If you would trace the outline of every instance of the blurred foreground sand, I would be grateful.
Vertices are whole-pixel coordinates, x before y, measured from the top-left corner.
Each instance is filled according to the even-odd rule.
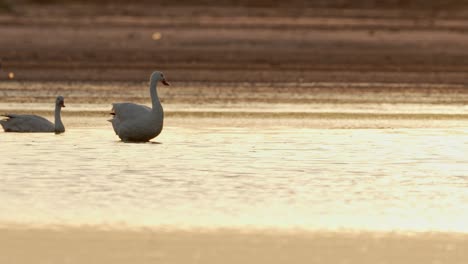
[[[229,263],[340,263],[372,264],[379,263],[419,264],[436,263],[465,263],[468,258],[468,236],[459,234],[429,233],[402,234],[396,233],[378,233],[328,232],[324,231],[314,232],[296,231],[212,230],[142,230],[136,231],[124,230],[101,230],[90,227],[49,229],[7,228],[0,228],[0,263],[67,263],[71,264],[80,263],[96,264],[107,263]]]

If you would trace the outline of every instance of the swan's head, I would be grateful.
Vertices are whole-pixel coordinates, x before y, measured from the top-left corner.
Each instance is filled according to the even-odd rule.
[[[64,97],[62,96],[58,96],[56,99],[56,105],[57,105],[61,107],[65,107],[64,102]]]
[[[161,81],[164,85],[168,85],[168,86],[170,85],[166,80],[163,73],[158,71],[156,71],[152,73],[150,81],[152,82],[156,82]]]

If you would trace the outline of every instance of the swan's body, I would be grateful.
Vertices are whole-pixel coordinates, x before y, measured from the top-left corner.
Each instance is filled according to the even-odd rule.
[[[163,109],[158,97],[157,90],[157,84],[160,80],[164,85],[169,85],[161,72],[155,72],[151,75],[150,82],[150,91],[152,102],[152,108],[142,105],[131,103],[114,103],[113,105],[112,112],[113,118],[109,120],[112,124],[114,131],[122,141],[131,142],[146,142],[156,137],[161,133],[163,126],[164,114]]]
[[[57,134],[65,132],[65,128],[61,120],[61,108],[66,106],[64,104],[64,99],[61,95],[56,98],[55,115],[55,124],[44,118],[40,116],[34,115],[25,115],[9,114],[1,115],[9,118],[5,120],[0,120],[0,123],[3,128],[5,132],[53,132]]]

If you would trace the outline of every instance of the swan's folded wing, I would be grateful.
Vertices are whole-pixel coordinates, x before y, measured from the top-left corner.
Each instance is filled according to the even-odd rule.
[[[6,114],[7,120],[3,120],[1,123],[5,131],[18,132],[54,132],[55,127],[53,123],[46,119],[42,117],[34,115],[24,115],[10,114]]]
[[[10,118],[20,117],[25,116],[29,116],[27,115],[10,114],[2,114],[1,116],[7,117]]]
[[[120,122],[124,122],[128,120],[133,120],[145,115],[149,112],[151,112],[151,108],[143,105],[140,105],[132,103],[115,103],[113,104],[112,113],[110,114],[114,114],[114,118],[118,118]]]

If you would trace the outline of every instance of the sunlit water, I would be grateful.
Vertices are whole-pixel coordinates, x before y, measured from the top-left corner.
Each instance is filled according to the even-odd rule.
[[[64,135],[0,133],[1,146],[0,159],[0,223],[121,225],[130,226],[223,227],[253,227],[331,229],[341,228],[364,230],[436,230],[468,232],[468,130],[458,128],[448,129],[362,129],[201,128],[171,126],[165,128],[161,136],[152,143],[128,144],[120,142],[110,128],[71,128]]]

